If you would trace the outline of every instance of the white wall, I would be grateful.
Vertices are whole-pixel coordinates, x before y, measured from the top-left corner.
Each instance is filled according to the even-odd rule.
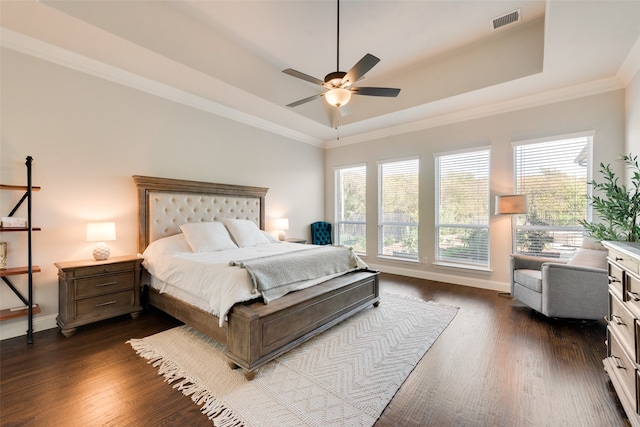
[[[117,227],[117,240],[110,244],[112,256],[131,254],[137,251],[137,195],[131,175],[144,175],[268,187],[266,219],[284,216],[290,219],[289,235],[309,238],[309,223],[324,218],[324,154],[322,149],[290,140],[201,111],[3,48],[1,66],[1,111],[2,136],[0,148],[1,183],[22,185],[26,183],[24,162],[27,155],[33,156],[33,183],[43,189],[34,194],[33,224],[43,230],[34,234],[34,260],[43,270],[34,276],[35,301],[43,310],[34,320],[36,331],[54,326],[58,308],[56,270],[53,263],[91,258],[92,243],[84,242],[86,222],[92,220],[115,220]],[[9,266],[26,265],[26,236],[22,233],[4,233],[0,237],[9,247]],[[0,339],[25,334],[26,318],[0,322]],[[1,215],[5,217],[22,193],[2,191],[0,195]],[[0,308],[19,307],[21,303],[4,284],[0,289]],[[13,282],[26,293],[26,276],[15,276]],[[27,216],[23,208],[15,216]]]
[[[509,278],[509,255],[511,251],[509,218],[491,216],[490,245],[491,272],[467,271],[460,269],[438,267],[433,265],[435,236],[434,187],[434,154],[463,148],[491,146],[491,201],[497,195],[513,193],[512,141],[526,140],[586,131],[595,131],[594,142],[594,157],[595,171],[600,162],[611,163],[613,168],[620,176],[623,172],[620,163],[615,161],[625,150],[625,95],[623,90],[611,92],[582,98],[419,131],[413,133],[329,149],[326,153],[326,216],[331,222],[334,217],[333,189],[334,187],[334,167],[367,162],[367,214],[367,262],[383,271],[499,290],[507,290]],[[376,256],[377,252],[377,161],[417,155],[421,158],[419,251],[420,259],[427,257],[429,262],[413,263],[380,259]]]

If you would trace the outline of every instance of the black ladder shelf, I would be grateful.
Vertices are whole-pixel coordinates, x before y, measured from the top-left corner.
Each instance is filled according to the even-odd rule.
[[[8,215],[8,217],[12,217],[26,199],[27,203],[27,222],[26,227],[8,227],[0,226],[0,232],[4,232],[27,231],[28,265],[24,267],[20,267],[8,268],[0,270],[0,277],[26,306],[15,309],[8,309],[0,310],[0,320],[4,320],[24,316],[28,316],[28,321],[27,340],[28,344],[33,344],[33,315],[41,312],[40,308],[37,304],[33,304],[33,274],[41,271],[39,266],[33,265],[32,256],[32,231],[39,231],[41,228],[32,227],[31,213],[32,211],[32,192],[41,190],[37,187],[32,186],[31,172],[32,156],[26,157],[27,177],[27,186],[22,186],[8,185],[0,184],[0,190],[11,190],[26,191]],[[9,280],[7,276],[21,275],[28,275],[28,294],[26,299],[22,294]]]

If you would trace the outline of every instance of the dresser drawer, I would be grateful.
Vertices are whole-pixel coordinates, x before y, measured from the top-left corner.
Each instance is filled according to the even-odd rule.
[[[75,280],[74,293],[75,298],[83,298],[126,290],[130,290],[134,289],[135,277],[133,270],[132,272],[127,272],[109,275],[97,276],[85,279],[79,279]]]
[[[134,291],[131,290],[79,300],[75,302],[76,310],[76,319],[82,319],[109,316],[114,313],[123,312],[129,312],[131,308],[135,305],[135,298]]]
[[[629,271],[637,274],[640,273],[639,268],[639,261],[624,253],[615,249],[610,248],[609,251],[609,256],[608,254],[609,259],[619,264]]]
[[[636,371],[634,362],[630,359],[623,349],[615,333],[609,333],[610,356],[606,359],[612,367],[611,370],[610,375],[615,375],[619,380],[622,386],[624,394],[627,396],[630,402],[634,402],[634,410],[637,414],[637,386],[638,376]]]
[[[627,303],[633,305],[633,306],[637,313],[640,313],[640,276],[636,276],[635,274],[627,273],[625,276],[625,287],[626,293]]]
[[[76,278],[104,274],[121,272],[130,271],[134,271],[136,267],[136,262],[132,260],[132,262],[114,263],[103,264],[90,266],[82,267],[77,268],[72,271],[72,276]]]
[[[610,293],[609,295],[610,303],[609,328],[611,328],[619,338],[620,344],[624,347],[628,354],[633,356],[634,360],[638,360],[638,356],[636,346],[636,339],[638,326],[633,315],[617,297]]]
[[[612,288],[619,299],[623,300],[623,285],[624,271],[616,265],[610,262],[608,264],[608,279],[610,288]]]

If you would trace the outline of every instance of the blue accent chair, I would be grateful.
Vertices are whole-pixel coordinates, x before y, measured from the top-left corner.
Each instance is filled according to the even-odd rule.
[[[312,244],[319,245],[328,245],[332,244],[332,227],[330,223],[322,221],[318,221],[311,224],[311,230]]]

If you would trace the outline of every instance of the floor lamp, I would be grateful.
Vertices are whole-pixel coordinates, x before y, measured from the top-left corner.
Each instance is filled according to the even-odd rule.
[[[514,215],[519,214],[527,214],[527,195],[504,195],[502,196],[496,196],[495,201],[495,215],[510,215],[511,223],[511,230],[510,234],[512,247],[512,252],[516,251],[513,237],[513,233],[515,228]],[[508,297],[512,295],[508,292],[499,292],[498,295]]]

